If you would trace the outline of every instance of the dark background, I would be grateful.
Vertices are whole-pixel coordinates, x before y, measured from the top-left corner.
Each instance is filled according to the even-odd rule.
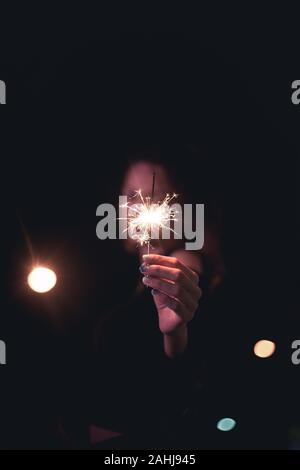
[[[300,369],[290,363],[291,342],[300,335],[296,298],[298,281],[297,218],[297,160],[299,149],[298,129],[300,108],[291,104],[291,82],[299,78],[296,25],[291,12],[257,9],[220,7],[214,11],[160,13],[119,11],[119,15],[72,6],[55,11],[17,11],[2,31],[0,78],[7,83],[7,106],[2,108],[1,163],[3,278],[0,335],[7,343],[7,366],[0,369],[2,417],[0,427],[1,447],[56,446],[51,438],[61,392],[56,373],[61,351],[56,346],[57,336],[66,338],[66,344],[79,344],[77,355],[69,360],[76,365],[93,320],[101,307],[109,307],[115,294],[116,268],[121,278],[129,275],[127,265],[120,261],[119,247],[110,242],[105,245],[95,238],[96,208],[101,202],[110,201],[118,187],[129,145],[152,142],[176,143],[190,142],[207,150],[207,165],[193,156],[189,162],[192,174],[207,172],[207,184],[216,189],[223,208],[222,244],[228,275],[214,302],[212,321],[206,320],[208,331],[207,347],[210,351],[207,430],[209,447],[287,448],[291,444],[289,429],[300,424],[297,400]],[[36,297],[27,290],[24,282],[30,259],[27,237],[31,240],[35,256],[56,267],[64,282],[64,291],[57,289],[44,298]],[[253,344],[260,338],[272,339],[277,345],[276,354],[268,360],[258,360],[252,353]],[[219,433],[214,430],[215,422],[224,415],[235,416],[239,426],[231,433]],[[177,157],[174,165],[179,173],[184,162]],[[120,296],[126,288],[118,285]]]

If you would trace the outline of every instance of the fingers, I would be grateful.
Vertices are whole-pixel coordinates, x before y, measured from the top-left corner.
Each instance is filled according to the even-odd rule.
[[[189,292],[199,299],[201,294],[199,287],[187,276],[183,270],[176,268],[172,268],[160,265],[152,264],[150,265],[146,265],[142,267],[141,272],[148,276],[167,280],[172,281],[181,285]]]
[[[153,277],[144,277],[142,280],[145,285],[157,290],[166,295],[183,303],[187,309],[194,312],[197,308],[198,303],[198,299],[187,291],[182,284],[169,281]]]
[[[145,285],[154,289],[157,293],[158,298],[165,298],[164,303],[166,305],[177,314],[185,321],[190,321],[193,317],[197,309],[199,300],[202,294],[202,292],[198,285],[198,275],[192,270],[174,257],[152,254],[143,256],[144,264],[139,268],[144,275],[142,280]]]
[[[150,265],[154,264],[176,269],[182,270],[187,277],[193,282],[198,285],[199,280],[198,275],[192,270],[188,267],[181,263],[177,258],[173,257],[166,256],[153,254],[152,254],[143,255],[143,259],[146,264]]]

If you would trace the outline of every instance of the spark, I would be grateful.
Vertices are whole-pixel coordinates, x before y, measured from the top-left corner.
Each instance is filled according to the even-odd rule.
[[[171,222],[176,220],[176,210],[170,206],[172,200],[178,197],[174,192],[171,196],[168,192],[163,200],[153,204],[153,188],[152,191],[152,197],[144,196],[141,189],[135,191],[133,198],[138,198],[139,202],[132,205],[130,201],[120,206],[128,208],[127,225],[125,231],[127,231],[132,239],[136,240],[141,246],[148,245],[148,254],[151,244],[152,233],[158,233],[162,229],[168,230],[174,233],[176,233],[170,226]]]

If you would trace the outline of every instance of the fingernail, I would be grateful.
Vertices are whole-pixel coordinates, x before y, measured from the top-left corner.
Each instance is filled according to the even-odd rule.
[[[142,274],[146,273],[148,270],[148,268],[146,264],[144,263],[141,264],[143,265],[140,265],[139,269]]]
[[[145,275],[142,279],[142,281],[145,285],[146,284],[148,283],[148,279]]]
[[[159,291],[155,289],[152,289],[151,292],[152,295],[155,295],[159,293]]]

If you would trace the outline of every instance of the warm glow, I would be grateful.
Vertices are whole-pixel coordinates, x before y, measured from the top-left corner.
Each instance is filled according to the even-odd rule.
[[[152,203],[152,198],[143,196],[141,189],[135,192],[135,197],[138,197],[141,202],[136,204],[127,203],[121,206],[129,209],[128,213],[128,217],[124,217],[128,224],[128,226],[124,231],[128,231],[129,235],[133,240],[137,240],[141,246],[147,244],[149,249],[152,233],[160,229],[165,229],[174,233],[174,231],[170,226],[170,222],[175,220],[175,210],[170,205],[172,200],[178,196],[175,193],[171,196],[167,193],[162,202]]]
[[[257,342],[254,347],[254,351],[255,355],[262,358],[266,358],[269,357],[274,353],[275,349],[275,343],[271,342],[273,341],[265,340],[261,340]]]
[[[44,267],[37,267],[32,270],[28,276],[28,283],[31,289],[39,293],[44,293],[49,291],[55,286],[57,279],[56,275],[54,271],[48,268]]]

